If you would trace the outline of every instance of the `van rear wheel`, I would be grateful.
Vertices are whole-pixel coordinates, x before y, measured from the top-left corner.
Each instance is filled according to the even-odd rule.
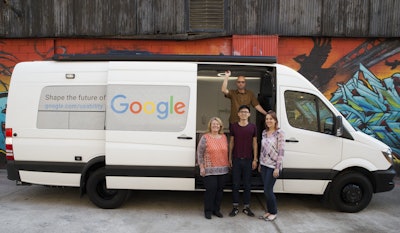
[[[371,182],[363,175],[359,173],[353,173],[349,172],[338,176],[332,183],[332,188],[330,192],[330,199],[331,203],[337,210],[345,212],[353,213],[358,212],[366,208],[372,199],[373,189]]]
[[[105,171],[104,167],[93,172],[88,178],[86,188],[88,196],[92,203],[101,208],[106,209],[110,209],[117,208],[123,204],[129,194],[129,190],[109,189],[106,188]]]

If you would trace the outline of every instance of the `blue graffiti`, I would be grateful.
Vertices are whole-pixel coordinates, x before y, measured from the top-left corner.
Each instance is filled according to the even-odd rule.
[[[400,99],[399,95],[400,89],[400,73],[395,73],[390,77],[380,80],[364,66],[360,64],[359,69],[350,80],[343,84],[338,84],[338,88],[333,94],[331,101],[347,120],[351,123],[353,127],[357,128],[363,132],[380,140],[391,147],[396,157],[400,159]]]
[[[8,92],[1,92],[0,95],[0,122],[1,126],[0,141],[0,152],[1,154],[5,154],[5,119],[6,115],[7,97]]]

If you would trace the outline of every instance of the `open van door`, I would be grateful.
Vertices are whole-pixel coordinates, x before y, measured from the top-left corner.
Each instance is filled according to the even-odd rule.
[[[194,190],[196,123],[196,95],[197,65],[193,63],[155,62],[109,62],[107,93],[106,136],[105,150],[106,164],[106,184],[108,189],[135,189],[158,190]]]

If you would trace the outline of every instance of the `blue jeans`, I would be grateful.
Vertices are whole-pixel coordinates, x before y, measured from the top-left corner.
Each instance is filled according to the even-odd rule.
[[[204,212],[207,213],[219,212],[222,200],[223,194],[223,187],[225,183],[225,175],[210,175],[204,177],[204,184],[206,191],[205,190],[204,201]]]
[[[243,204],[246,205],[250,205],[251,191],[251,185],[252,163],[252,159],[245,159],[233,158],[232,165],[232,180],[233,184],[232,191],[233,199],[233,203],[235,206],[239,204],[239,193],[241,182],[242,180],[243,184]]]
[[[264,193],[266,200],[266,204],[268,212],[268,213],[273,214],[277,214],[277,206],[276,197],[273,191],[274,183],[275,185],[276,180],[273,176],[274,169],[261,165],[261,176],[263,181],[264,189]]]

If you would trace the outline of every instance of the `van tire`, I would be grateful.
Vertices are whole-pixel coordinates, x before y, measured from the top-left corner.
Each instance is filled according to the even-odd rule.
[[[91,174],[90,175],[87,181],[86,188],[87,193],[92,203],[101,208],[106,209],[111,209],[120,207],[124,202],[127,198],[129,191],[127,190],[121,190],[117,189],[115,190],[106,188],[105,171],[105,167],[98,169]]]
[[[373,189],[372,185],[368,178],[361,174],[357,173],[348,172],[340,175],[333,181],[330,193],[330,201],[333,207],[340,211],[344,212],[353,213],[358,212],[366,208],[372,199]]]

